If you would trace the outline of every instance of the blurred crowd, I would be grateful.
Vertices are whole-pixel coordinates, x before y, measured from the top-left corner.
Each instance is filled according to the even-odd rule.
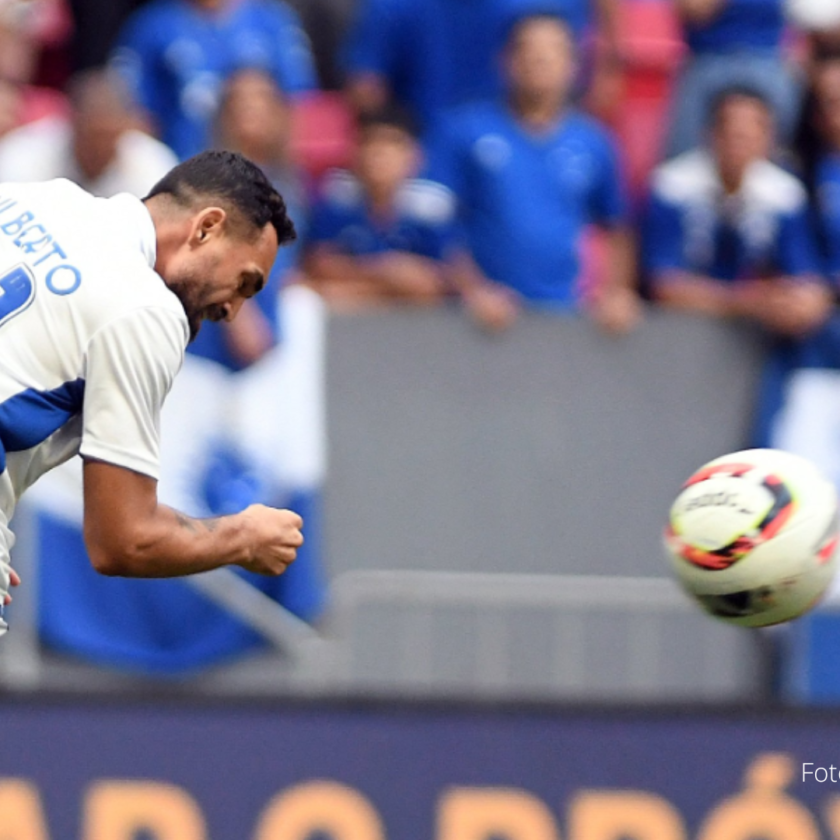
[[[611,333],[628,333],[642,322],[646,302],[755,325],[767,335],[778,374],[765,391],[764,424],[755,441],[797,447],[832,439],[840,420],[840,331],[834,323],[840,268],[840,2],[809,0],[295,0],[0,0],[0,181],[69,177],[101,196],[127,191],[140,196],[177,161],[212,146],[240,150],[264,167],[286,196],[299,232],[298,242],[278,259],[269,288],[233,324],[207,325],[190,352],[234,372],[254,364],[278,343],[277,295],[282,287],[303,283],[337,308],[458,305],[489,332],[511,329],[527,308],[580,313]],[[646,99],[630,88],[647,74],[659,82]],[[667,107],[651,113],[650,98],[667,99]],[[814,413],[823,417],[823,431],[814,430]],[[668,42],[670,60],[656,59]]]
[[[235,394],[235,378],[263,363],[255,380],[270,389],[272,359],[283,342],[283,293],[303,289],[333,309],[460,306],[477,327],[495,334],[515,329],[523,311],[536,310],[579,315],[617,338],[642,327],[646,313],[660,306],[739,323],[765,337],[768,361],[753,443],[788,448],[818,460],[840,485],[840,10],[838,0],[163,0],[0,0],[0,182],[68,177],[99,196],[128,192],[141,197],[178,161],[210,147],[239,150],[262,166],[286,198],[299,238],[281,252],[265,292],[244,306],[235,322],[204,325],[185,364],[187,438],[195,438],[190,408],[223,383]],[[196,501],[198,515],[229,512],[253,500],[226,442],[223,463],[213,474],[237,473],[229,497]],[[297,614],[314,620],[323,606],[319,582],[305,581],[306,605]],[[268,403],[261,415],[267,436],[278,423]]]
[[[624,333],[639,324],[643,301],[757,322],[773,334],[803,340],[830,319],[840,258],[840,157],[840,12],[821,0],[373,0],[286,3],[282,0],[156,0],[110,3],[81,0],[0,0],[0,181],[69,177],[102,196],[125,190],[140,195],[175,162],[211,146],[239,149],[262,165],[287,195],[301,235],[297,247],[278,260],[272,293],[289,282],[307,283],[335,307],[460,301],[481,326],[506,330],[527,307],[584,312],[607,330]],[[672,24],[683,55],[672,69],[670,106],[651,140],[660,164],[630,189],[627,172],[634,166],[617,125],[627,100],[628,28],[636,18]],[[234,324],[207,330],[193,351],[237,370],[256,361],[277,339],[270,294]]]

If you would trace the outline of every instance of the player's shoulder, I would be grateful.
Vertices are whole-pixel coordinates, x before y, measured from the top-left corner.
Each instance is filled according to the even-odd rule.
[[[421,178],[407,180],[398,193],[397,202],[400,214],[422,224],[437,226],[449,224],[454,220],[456,204],[453,192],[447,187],[435,181]]]

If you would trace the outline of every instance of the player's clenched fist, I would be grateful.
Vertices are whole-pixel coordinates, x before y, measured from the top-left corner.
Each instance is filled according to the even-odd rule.
[[[252,505],[243,512],[253,536],[251,556],[239,565],[251,572],[266,575],[280,575],[295,560],[298,548],[303,544],[304,540],[301,530],[303,526],[303,519],[293,511],[273,508],[262,505]]]

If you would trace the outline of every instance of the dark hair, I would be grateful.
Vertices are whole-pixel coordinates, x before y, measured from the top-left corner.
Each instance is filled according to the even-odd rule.
[[[259,167],[239,153],[228,151],[205,151],[176,166],[151,189],[146,199],[161,195],[168,195],[178,204],[185,207],[193,206],[200,198],[214,199],[227,206],[259,232],[270,223],[275,228],[280,246],[296,239],[295,227],[288,215],[284,200]]]
[[[771,116],[775,116],[775,109],[767,96],[760,89],[744,84],[732,84],[718,91],[709,99],[707,109],[707,121],[711,125],[716,123],[724,106],[733,98],[745,98],[759,103]]]
[[[357,116],[356,123],[360,133],[368,129],[383,126],[395,128],[415,139],[419,137],[419,127],[413,115],[405,108],[394,102],[389,102],[379,107],[361,111]]]

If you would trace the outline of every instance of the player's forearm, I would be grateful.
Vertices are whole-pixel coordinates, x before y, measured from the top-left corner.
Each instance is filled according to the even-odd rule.
[[[86,459],[84,469],[85,517],[84,534],[90,558],[95,568],[102,574],[132,577],[171,577],[192,574],[234,564],[262,574],[278,575],[294,560],[297,548],[303,543],[301,518],[294,512],[254,504],[239,514],[211,519],[193,519],[157,502],[157,483],[153,478],[104,462]]]
[[[86,533],[89,551],[94,567],[102,574],[130,577],[159,578],[183,576],[207,571],[227,565],[240,565],[248,562],[254,541],[246,513],[207,519],[192,518],[164,505],[159,505],[151,516],[140,520],[117,540],[110,542],[102,537]]]

